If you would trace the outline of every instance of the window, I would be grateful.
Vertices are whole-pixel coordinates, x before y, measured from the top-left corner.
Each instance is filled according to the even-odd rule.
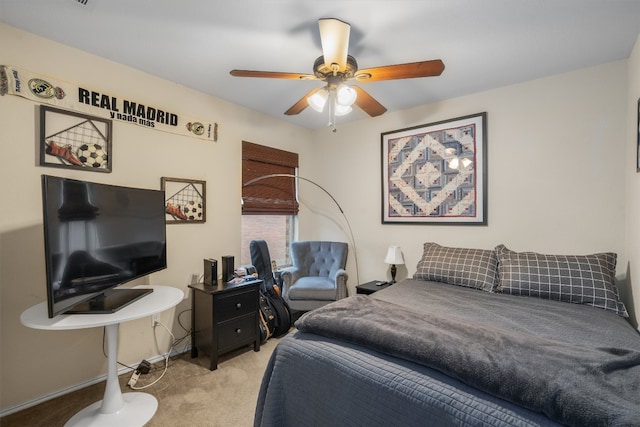
[[[243,201],[242,216],[241,264],[251,263],[249,248],[250,241],[256,239],[263,239],[267,242],[272,260],[276,261],[279,266],[290,265],[290,256],[289,247],[296,234],[298,206],[296,180],[290,176],[296,174],[298,165],[298,154],[243,141],[242,152],[242,178],[243,186],[242,197]]]
[[[263,239],[268,243],[271,259],[276,261],[278,266],[282,266],[291,265],[290,254],[290,242],[294,239],[297,222],[297,217],[292,215],[242,215],[242,231],[241,264],[250,264],[251,260],[249,248],[251,240],[258,239]]]

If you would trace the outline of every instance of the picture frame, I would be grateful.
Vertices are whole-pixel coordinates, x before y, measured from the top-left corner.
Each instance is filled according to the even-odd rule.
[[[382,183],[382,223],[393,224],[487,225],[487,112],[474,114],[387,132],[381,134]]]
[[[179,224],[202,223],[206,222],[206,181],[180,178],[161,177],[161,188],[165,193],[165,216],[167,224],[172,223]]]
[[[40,166],[81,170],[85,171],[109,173],[112,171],[112,121],[110,120],[72,111],[64,110],[45,105],[40,105],[40,136],[39,141],[40,159]]]

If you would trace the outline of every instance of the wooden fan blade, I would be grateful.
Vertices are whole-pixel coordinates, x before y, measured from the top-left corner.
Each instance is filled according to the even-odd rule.
[[[433,60],[385,66],[369,68],[360,70],[355,74],[355,78],[361,82],[368,82],[388,80],[438,76],[442,73],[445,67],[443,61],[439,60]]]
[[[352,85],[351,87],[355,89],[357,93],[357,97],[355,103],[359,107],[369,115],[372,117],[375,117],[383,114],[388,110],[364,90],[358,86]]]
[[[316,88],[311,90],[292,106],[283,114],[288,115],[296,115],[303,111],[308,105],[307,98],[311,96],[318,91],[322,89],[322,87]]]
[[[330,17],[326,19],[320,19],[318,22],[325,66],[331,69],[333,64],[337,64],[339,73],[346,71],[348,49],[350,33],[350,24]]]
[[[244,70],[234,70],[229,71],[231,75],[237,77],[245,77],[268,78],[288,79],[303,80],[314,80],[318,78],[315,75],[309,74],[292,73],[282,72],[258,71]]]

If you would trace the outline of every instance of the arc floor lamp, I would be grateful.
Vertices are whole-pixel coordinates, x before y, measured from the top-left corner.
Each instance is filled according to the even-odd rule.
[[[266,179],[278,177],[287,177],[305,181],[315,186],[327,194],[337,207],[345,220],[348,230],[353,249],[356,273],[356,282],[359,283],[359,274],[356,244],[350,223],[343,209],[331,193],[319,184],[312,180],[298,175],[283,173],[281,174],[268,174],[254,178],[244,183],[243,187],[247,186]]]

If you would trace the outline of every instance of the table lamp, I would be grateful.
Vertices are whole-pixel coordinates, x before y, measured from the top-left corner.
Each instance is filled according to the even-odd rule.
[[[404,261],[400,246],[390,246],[389,248],[384,262],[391,265],[391,277],[392,279],[390,283],[396,283],[395,278],[397,270],[396,265],[403,265]]]

